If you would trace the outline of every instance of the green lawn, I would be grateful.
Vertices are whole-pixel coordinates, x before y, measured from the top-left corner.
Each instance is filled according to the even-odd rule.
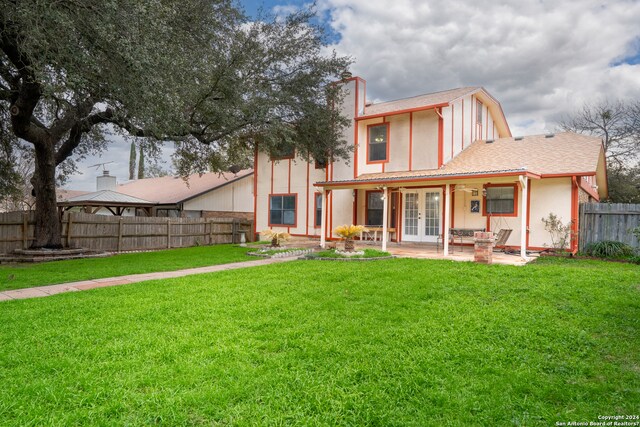
[[[0,425],[278,425],[551,426],[558,422],[598,422],[598,415],[634,415],[640,409],[640,267],[604,262],[555,260],[519,267],[423,260],[395,259],[365,263],[333,263],[303,261],[31,299],[0,303]]]
[[[247,249],[232,245],[219,245],[215,246],[205,246],[148,252],[122,254],[104,258],[93,258],[33,264],[8,265],[0,265],[0,291],[84,280],[163,271],[168,271],[250,260],[256,260],[246,255]]]

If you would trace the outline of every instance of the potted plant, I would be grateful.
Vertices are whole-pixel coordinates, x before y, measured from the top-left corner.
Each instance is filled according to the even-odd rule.
[[[353,238],[362,232],[367,231],[365,227],[361,225],[343,225],[336,228],[334,232],[344,239],[344,248],[345,252],[354,252],[354,242]]]
[[[290,239],[290,234],[286,232],[278,232],[269,229],[260,233],[264,235],[269,239],[271,239],[271,247],[280,247],[280,243],[286,241]]]

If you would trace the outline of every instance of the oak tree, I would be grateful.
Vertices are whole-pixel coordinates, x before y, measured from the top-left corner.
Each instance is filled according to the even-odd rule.
[[[246,163],[256,149],[273,152],[283,145],[292,145],[305,158],[326,156],[345,157],[348,151],[340,133],[346,122],[332,106],[341,100],[339,86],[331,85],[349,65],[349,60],[327,51],[321,29],[312,24],[312,12],[306,11],[279,18],[249,20],[230,0],[160,0],[152,2],[133,0],[78,0],[38,1],[0,0],[0,110],[8,112],[12,137],[30,144],[34,152],[35,166],[32,182],[35,193],[36,226],[33,247],[61,247],[60,224],[56,206],[56,169],[74,156],[108,148],[108,133],[117,132],[145,139],[151,146],[167,140],[177,142],[176,158],[179,172],[184,175],[194,171],[223,171],[233,164]]]

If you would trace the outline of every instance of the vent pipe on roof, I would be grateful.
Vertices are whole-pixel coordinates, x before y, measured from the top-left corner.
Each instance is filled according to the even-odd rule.
[[[524,139],[524,137],[522,136],[518,136],[514,137],[514,140],[516,141],[520,141]]]
[[[97,191],[108,190],[115,191],[117,186],[117,182],[116,177],[109,175],[109,170],[104,170],[102,176],[98,176],[96,180],[96,187]]]

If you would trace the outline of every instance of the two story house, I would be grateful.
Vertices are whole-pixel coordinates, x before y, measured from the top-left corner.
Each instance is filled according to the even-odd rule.
[[[447,254],[451,230],[470,229],[492,231],[509,230],[505,246],[519,248],[524,258],[528,249],[542,249],[552,246],[552,239],[542,220],[553,213],[565,223],[571,223],[574,235],[567,249],[577,251],[578,209],[580,201],[599,200],[607,194],[605,158],[601,141],[597,138],[571,133],[513,137],[499,102],[482,87],[466,87],[380,103],[367,103],[366,82],[357,76],[341,82],[346,93],[341,112],[352,120],[343,137],[355,148],[348,161],[308,162],[296,157],[295,152],[276,159],[257,151],[255,158],[254,224],[257,232],[268,228],[290,232],[294,236],[319,237],[322,247],[327,240],[336,238],[332,230],[341,224],[359,224],[380,228],[383,249],[389,239],[398,242],[442,243]]]

